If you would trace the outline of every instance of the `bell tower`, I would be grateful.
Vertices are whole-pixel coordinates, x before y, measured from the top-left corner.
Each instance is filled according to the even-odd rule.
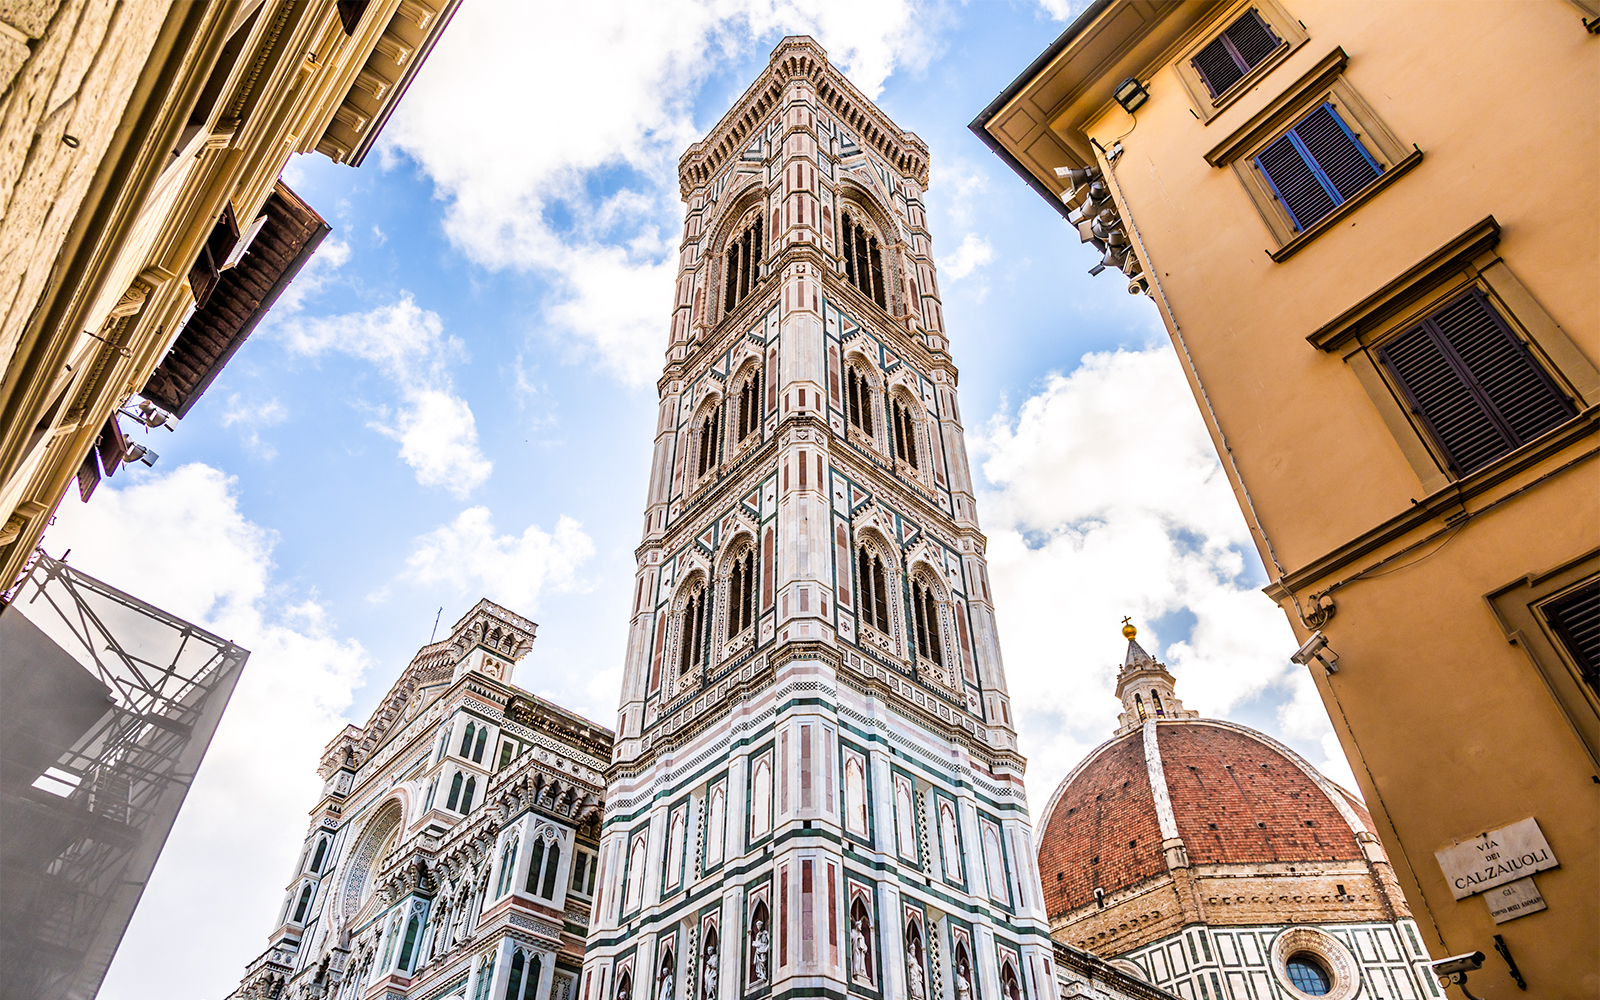
[[[686,217],[658,417],[603,830],[601,884],[589,935],[580,1000],[729,1000],[773,996],[1054,998],[1052,956],[991,598],[923,200],[929,172],[926,144],[894,124],[832,66],[814,39],[790,36],[727,115],[679,160]]]

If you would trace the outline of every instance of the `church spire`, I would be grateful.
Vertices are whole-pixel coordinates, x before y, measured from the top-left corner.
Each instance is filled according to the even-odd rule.
[[[1185,708],[1175,693],[1175,679],[1163,664],[1150,655],[1137,641],[1137,629],[1126,616],[1123,620],[1122,634],[1129,641],[1117,682],[1116,694],[1123,703],[1124,710],[1119,716],[1118,735],[1140,727],[1147,720],[1180,719],[1197,718],[1199,713]]]

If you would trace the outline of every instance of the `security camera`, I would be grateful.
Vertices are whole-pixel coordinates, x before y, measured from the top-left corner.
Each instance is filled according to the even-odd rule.
[[[1309,664],[1328,644],[1328,640],[1321,631],[1317,631],[1290,657],[1294,663],[1304,666]]]
[[[1455,956],[1432,963],[1432,967],[1436,975],[1442,978],[1452,977],[1481,969],[1485,955],[1481,952],[1473,952]]]

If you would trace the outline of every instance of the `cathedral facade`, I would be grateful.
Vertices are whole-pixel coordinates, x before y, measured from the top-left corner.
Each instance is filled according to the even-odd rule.
[[[512,670],[533,646],[536,625],[485,599],[458,622],[446,639],[421,648],[364,726],[348,726],[327,747],[319,773],[325,782],[266,951],[251,963],[234,997],[240,1000],[452,997],[458,1000],[570,1000],[583,959],[584,937],[598,874],[598,838],[611,733],[512,685]]]
[[[1053,996],[1053,958],[990,593],[924,207],[929,154],[836,71],[813,39],[790,37],[720,123],[679,161],[687,213],[659,413],[601,844],[601,873],[580,994],[582,1000],[720,1000],[803,995],[1018,1000]]]
[[[1170,671],[1139,645],[1133,625],[1125,626],[1128,648],[1115,691],[1124,704],[1115,737],[1090,753],[1062,782],[1042,813],[1039,860],[1051,929],[1062,948],[1089,950],[1134,977],[1190,1000],[1302,1000],[1307,997],[1436,999],[1442,994],[1427,965],[1427,952],[1362,802],[1266,734],[1184,708]]]

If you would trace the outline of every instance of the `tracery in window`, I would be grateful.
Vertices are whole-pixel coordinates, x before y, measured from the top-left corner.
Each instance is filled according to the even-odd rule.
[[[942,667],[944,663],[939,633],[939,621],[938,606],[932,588],[922,581],[913,581],[913,615],[916,641],[919,654]]]
[[[864,547],[858,553],[858,580],[857,584],[863,620],[885,634],[889,634],[889,622],[886,575],[882,560],[877,554]]]
[[[881,250],[877,236],[863,224],[859,216],[847,211],[841,214],[841,252],[845,260],[847,280],[871,299],[881,308],[887,309],[887,302]]]
[[[918,452],[915,435],[916,420],[911,407],[898,399],[892,399],[891,404],[891,424],[893,435],[893,448],[896,456],[910,464],[913,469],[919,468]]]
[[[705,665],[709,636],[710,601],[706,586],[700,583],[690,595],[681,615],[679,634],[680,638],[680,664],[678,673],[680,678],[690,676],[691,672]]]
[[[737,440],[741,443],[760,430],[761,417],[760,370],[759,366],[753,366],[740,389],[737,404]]]
[[[725,257],[725,311],[732,311],[760,281],[760,268],[763,258],[763,215],[759,210],[748,218],[742,231],[729,241]]]
[[[727,637],[730,641],[752,625],[754,615],[755,596],[754,575],[754,550],[752,546],[733,562],[728,578],[728,620]]]
[[[847,414],[850,424],[869,436],[873,435],[873,421],[872,386],[868,379],[852,365],[847,368],[846,377],[846,404]]]
[[[697,478],[704,476],[710,471],[715,469],[719,463],[718,450],[718,439],[720,428],[721,406],[717,405],[709,409],[702,419],[697,432],[698,457],[697,464]]]

